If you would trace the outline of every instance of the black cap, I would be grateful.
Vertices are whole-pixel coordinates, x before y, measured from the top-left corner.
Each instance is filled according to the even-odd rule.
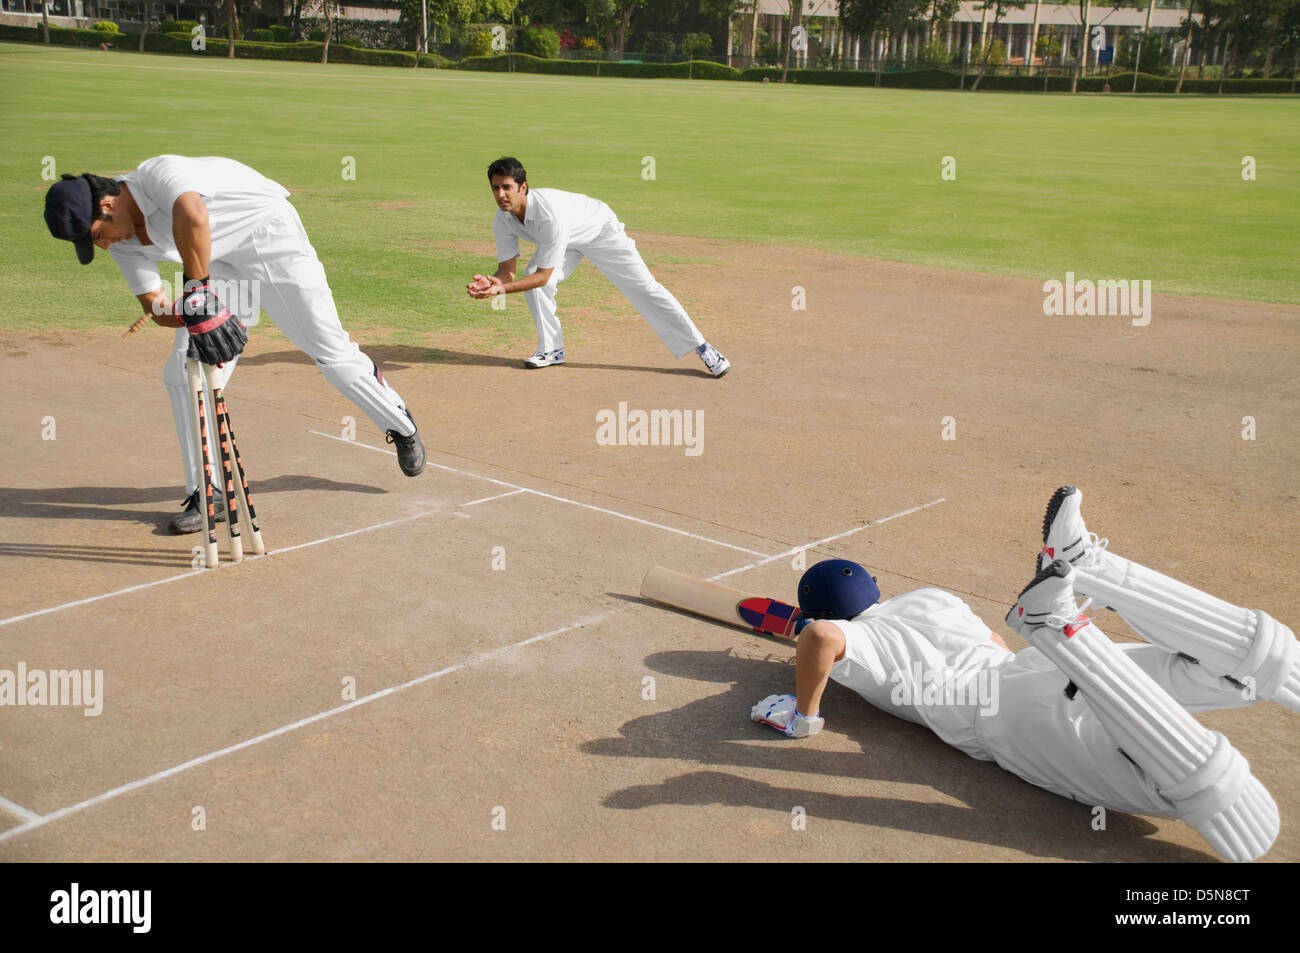
[[[47,191],[45,211],[45,219],[51,233],[56,238],[74,242],[79,262],[84,265],[89,264],[94,258],[94,245],[90,236],[90,230],[96,216],[89,181],[83,176],[76,176],[67,173]]]

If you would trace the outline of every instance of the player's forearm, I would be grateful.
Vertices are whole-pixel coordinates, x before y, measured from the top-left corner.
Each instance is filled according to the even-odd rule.
[[[136,295],[137,299],[143,308],[145,315],[149,317],[160,326],[171,328],[180,327],[183,322],[172,313],[171,305],[164,291],[160,288],[154,291]]]
[[[211,248],[211,234],[207,209],[197,192],[188,192],[177,199],[173,207],[173,236],[182,261],[185,276],[189,278],[204,278],[209,276]]]
[[[541,287],[547,284],[550,278],[550,270],[543,274],[538,272],[517,280],[503,281],[503,288],[506,293],[521,292]]]

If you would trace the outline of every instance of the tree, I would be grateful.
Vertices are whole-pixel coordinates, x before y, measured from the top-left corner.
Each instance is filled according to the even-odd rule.
[[[328,54],[329,48],[334,32],[334,4],[333,0],[324,0],[322,5],[326,21],[326,30],[322,50],[321,64],[325,64],[328,62]]]
[[[783,69],[781,79],[782,84],[786,81],[789,68],[791,54],[794,50],[795,28],[802,28],[803,6],[803,0],[790,0],[790,15],[786,32],[786,47],[783,62]],[[806,44],[806,38],[802,41]]]
[[[627,38],[633,16],[641,8],[645,5],[645,0],[615,0],[617,11],[617,29],[615,41],[615,50],[620,53],[624,52]]]
[[[597,72],[599,76],[600,64],[599,52],[601,47],[612,44],[614,34],[613,27],[618,15],[616,0],[583,0],[587,21],[593,24],[596,28],[598,35],[602,37],[602,42],[598,45]]]
[[[1014,8],[1023,10],[1027,4],[1027,0],[986,0],[977,8],[982,9],[993,9],[994,13],[993,28],[996,32],[996,26],[1009,9]],[[988,42],[985,47],[984,54],[976,77],[971,87],[972,92],[977,90],[989,63],[994,49],[994,42]]]
[[[1071,84],[1071,93],[1077,92],[1077,86],[1082,66],[1086,63],[1090,40],[1089,31],[1091,7],[1091,0],[1080,0],[1081,32],[1081,40],[1077,46]]]
[[[43,0],[42,5],[42,22],[44,42],[47,46],[51,43],[50,39],[48,19],[48,0]]]
[[[869,38],[886,24],[895,25],[915,20],[929,5],[929,0],[840,0],[840,25],[845,32],[863,38]],[[880,73],[876,72],[876,85],[880,85]]]
[[[235,50],[234,43],[239,37],[240,28],[238,14],[234,0],[225,0],[227,24],[227,58],[234,58]]]
[[[1188,12],[1185,22],[1187,28],[1186,41],[1186,46],[1180,69],[1179,76],[1175,90],[1175,94],[1179,94],[1183,84],[1187,65],[1190,59],[1192,46],[1193,30],[1195,23],[1193,12],[1195,0],[1189,0]]]
[[[399,21],[408,42],[418,49],[421,38],[431,33],[437,34],[450,28],[453,23],[481,22],[487,20],[509,20],[518,5],[518,0],[404,0]]]
[[[152,5],[150,0],[144,0],[142,18],[142,26],[138,48],[138,52],[143,52],[145,47],[145,39],[149,31],[152,9]]]

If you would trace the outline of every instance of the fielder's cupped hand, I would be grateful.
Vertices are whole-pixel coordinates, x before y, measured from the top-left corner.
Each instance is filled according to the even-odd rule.
[[[231,361],[242,352],[247,341],[247,335],[240,321],[229,312],[212,289],[207,278],[199,279],[186,278],[185,293],[175,305],[175,313],[184,323],[190,334],[191,353],[203,363],[215,365]]]
[[[483,299],[499,293],[504,293],[504,287],[501,281],[494,276],[486,276],[477,273],[467,287],[467,291],[470,296],[477,299]]]

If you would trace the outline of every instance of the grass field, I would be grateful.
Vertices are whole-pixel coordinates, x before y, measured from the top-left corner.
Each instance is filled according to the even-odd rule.
[[[0,44],[0,79],[6,91],[0,165],[0,327],[90,327],[129,320],[133,307],[112,264],[76,268],[70,247],[54,245],[41,220],[43,157],[53,156],[58,171],[118,173],[160,153],[221,154],[241,159],[289,188],[328,271],[348,328],[413,333],[468,327],[529,337],[520,309],[506,317],[469,303],[462,290],[468,275],[492,264],[486,164],[503,153],[519,156],[535,184],[588,192],[609,202],[633,231],[814,247],[855,255],[1027,277],[1151,279],[1154,292],[1300,303],[1300,282],[1294,266],[1296,213],[1300,208],[1300,131],[1294,98],[1080,96],[821,88],[716,82],[605,80],[189,58]],[[588,270],[576,276],[566,296],[570,305],[605,301],[603,282]],[[1254,156],[1258,180],[1242,180],[1242,156]],[[956,158],[956,180],[940,179],[942,157]],[[355,181],[341,176],[348,156],[355,158]],[[643,179],[644,157],[653,157],[655,178]]]

